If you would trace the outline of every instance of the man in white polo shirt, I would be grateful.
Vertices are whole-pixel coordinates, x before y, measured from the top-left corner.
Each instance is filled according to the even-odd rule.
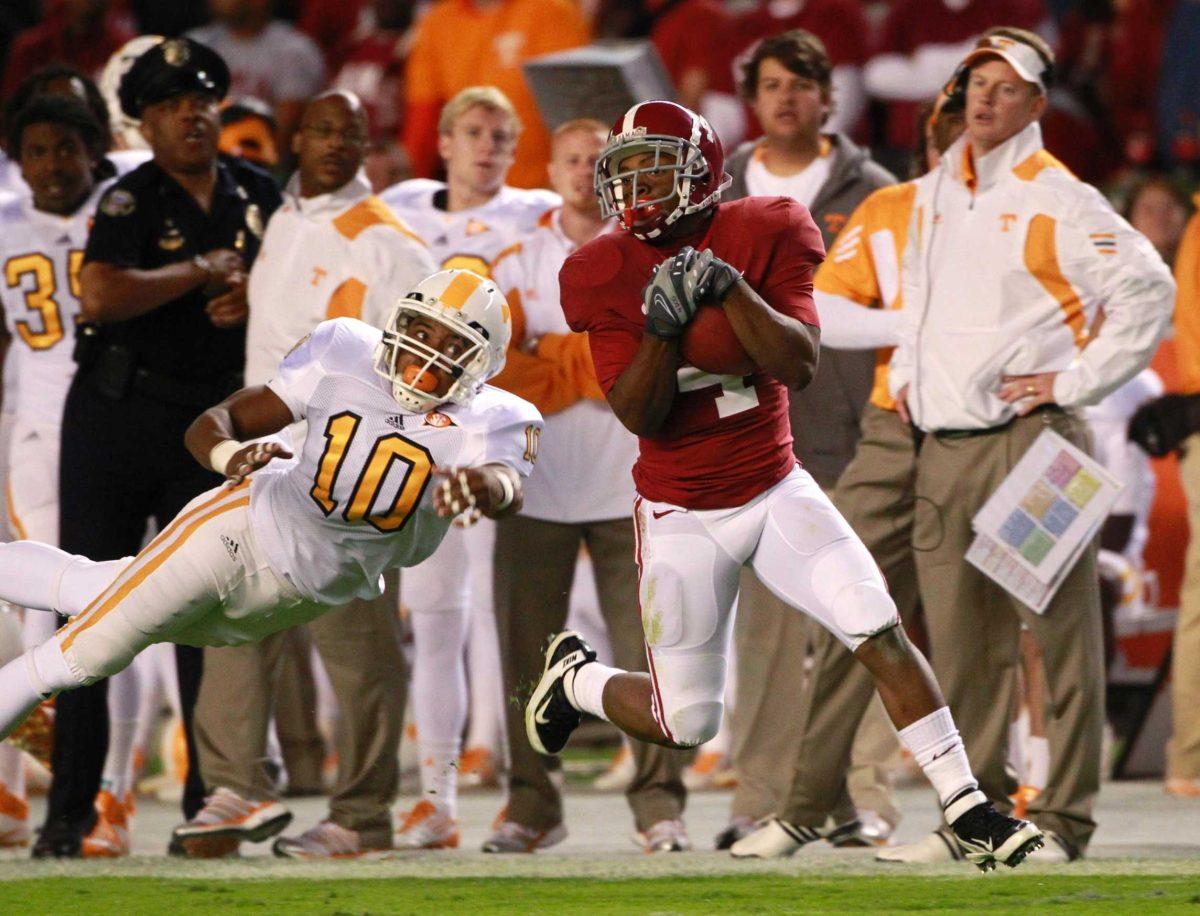
[[[246,384],[269,382],[287,352],[325,319],[353,317],[380,325],[393,302],[437,269],[424,243],[373,194],[360,170],[368,134],[364,109],[353,93],[329,92],[309,103],[293,145],[300,167],[286,188],[285,202],[270,222],[249,280],[250,318],[247,339]],[[390,805],[398,785],[397,752],[404,704],[403,661],[395,631],[397,595],[393,591],[375,600],[357,600],[307,625],[343,710],[338,737],[338,772],[328,818],[298,837],[276,840],[276,855],[307,858],[344,856],[392,846]],[[206,649],[206,670],[196,714],[200,756],[208,788],[224,787],[251,805],[274,798],[274,788],[262,766],[272,705],[273,672],[284,643],[283,632],[253,645]],[[229,806],[228,792],[196,818],[236,818],[240,813]]]

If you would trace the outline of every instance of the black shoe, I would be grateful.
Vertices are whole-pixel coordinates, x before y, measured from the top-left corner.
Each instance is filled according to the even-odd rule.
[[[945,807],[945,817],[966,858],[983,871],[994,869],[997,862],[1013,867],[1019,865],[1030,853],[1044,846],[1043,832],[1033,823],[998,813],[981,791],[975,789],[962,792]]]
[[[756,830],[761,825],[752,819],[744,816],[734,818],[722,831],[717,834],[714,840],[715,849],[719,851],[728,850],[738,841]]]
[[[876,845],[864,835],[862,822],[856,818],[836,826],[824,833],[824,839],[832,846],[836,848],[867,848]]]
[[[36,859],[57,858],[82,858],[82,841],[95,825],[96,816],[94,810],[88,821],[81,825],[62,818],[57,818],[47,823],[39,830],[38,837],[31,850],[31,856]]]
[[[565,745],[570,735],[580,725],[582,714],[568,700],[564,682],[565,676],[582,665],[596,660],[596,653],[577,633],[567,630],[554,637],[546,649],[546,660],[543,674],[525,709],[525,720],[527,736],[532,747],[539,753],[545,755],[556,755]]]

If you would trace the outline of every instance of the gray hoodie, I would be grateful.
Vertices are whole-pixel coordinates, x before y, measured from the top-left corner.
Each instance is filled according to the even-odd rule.
[[[831,350],[822,346],[818,371],[812,383],[800,392],[790,392],[790,414],[796,454],[822,487],[831,488],[852,457],[858,440],[860,416],[871,390],[875,364],[875,351]],[[842,134],[826,135],[835,158],[828,178],[819,190],[810,209],[828,251],[838,232],[864,198],[880,187],[897,182],[895,176],[869,158],[869,153]],[[729,200],[749,196],[744,175],[759,140],[744,143],[727,159],[726,168],[734,180],[723,198]]]

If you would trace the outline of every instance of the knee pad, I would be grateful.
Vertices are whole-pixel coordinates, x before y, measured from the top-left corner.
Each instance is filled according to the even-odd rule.
[[[93,682],[99,678],[88,678],[76,672],[67,660],[56,639],[51,639],[26,653],[27,669],[37,691],[45,699],[65,689],[73,689]]]
[[[899,615],[894,601],[884,588],[874,581],[863,581],[845,587],[838,592],[832,603],[833,621],[852,650],[869,638],[899,623]]]
[[[726,662],[722,655],[686,656],[654,653],[652,666],[656,717],[665,734],[677,745],[691,747],[710,741],[719,730],[723,714]]]
[[[719,731],[723,715],[723,703],[719,701],[706,701],[688,705],[671,711],[668,715],[668,724],[675,744],[684,747],[695,747],[712,740]]]

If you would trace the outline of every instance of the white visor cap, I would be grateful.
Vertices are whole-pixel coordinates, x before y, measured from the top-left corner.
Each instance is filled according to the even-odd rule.
[[[991,57],[998,57],[1009,63],[1022,79],[1036,85],[1043,94],[1048,90],[1045,80],[1047,65],[1038,52],[1029,44],[1005,35],[993,35],[982,40],[987,43],[971,51],[962,61],[962,66],[971,67],[979,60]]]

